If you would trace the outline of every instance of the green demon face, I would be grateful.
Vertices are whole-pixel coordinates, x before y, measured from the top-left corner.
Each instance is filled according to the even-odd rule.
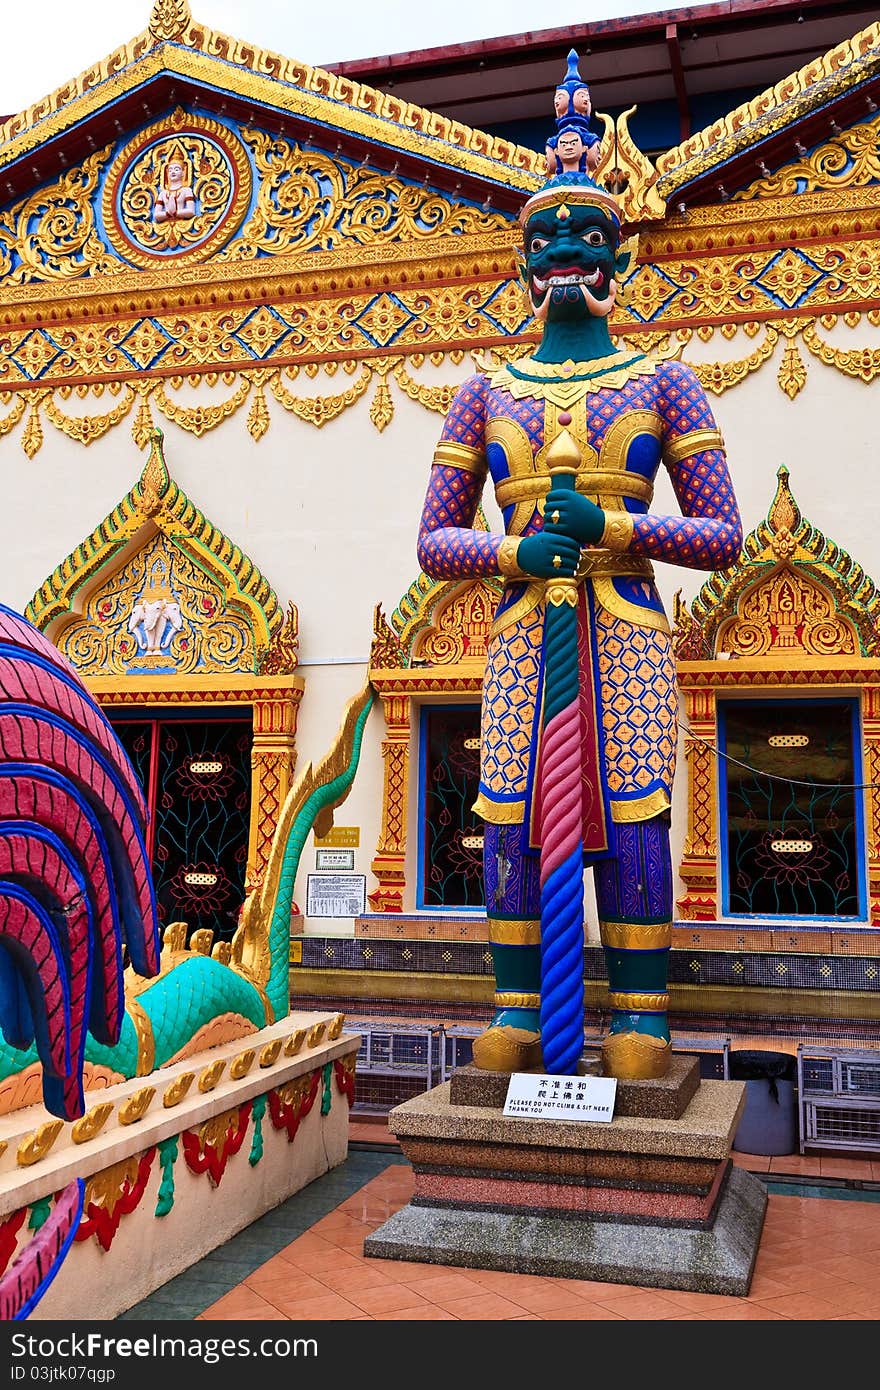
[[[628,251],[619,254],[619,228],[602,210],[573,204],[548,207],[535,212],[528,220],[525,230],[527,286],[534,314],[541,321],[578,320],[590,315],[605,317],[613,310],[617,289],[616,279],[625,271],[630,259]]]

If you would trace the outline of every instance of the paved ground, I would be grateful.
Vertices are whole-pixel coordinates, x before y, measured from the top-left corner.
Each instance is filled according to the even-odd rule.
[[[876,1320],[880,1312],[880,1190],[798,1184],[798,1176],[868,1182],[880,1180],[880,1167],[868,1160],[841,1157],[768,1159],[736,1154],[737,1162],[768,1175],[771,1196],[754,1278],[748,1299],[637,1288],[631,1286],[365,1259],[362,1254],[363,1239],[409,1198],[412,1182],[410,1166],[394,1151],[353,1149],[346,1163],[304,1190],[122,1316],[126,1319],[285,1320],[304,1322],[315,1320],[741,1320]],[[792,1175],[788,1184],[778,1179],[780,1171]]]

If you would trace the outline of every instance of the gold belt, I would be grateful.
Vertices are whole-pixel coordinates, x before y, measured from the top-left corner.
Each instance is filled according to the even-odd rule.
[[[605,550],[583,550],[574,576],[579,583],[588,578],[605,577],[637,577],[653,579],[654,573],[652,562],[648,559]]]
[[[653,496],[653,481],[636,474],[613,469],[589,469],[577,473],[576,486],[579,493],[594,497],[600,494],[612,495],[619,500],[624,498],[651,503]],[[546,495],[550,487],[550,475],[533,475],[529,476],[505,478],[495,484],[496,499],[500,509],[527,500],[537,501]]]
[[[575,575],[578,584],[587,579],[598,580],[620,577],[636,577],[652,580],[654,574],[652,562],[646,558],[630,556],[605,550],[583,550]],[[539,579],[529,580],[523,593],[510,607],[496,617],[491,630],[490,639],[530,613],[544,597],[547,581]],[[511,583],[522,584],[521,580],[507,580],[505,586]],[[648,609],[644,615],[640,614],[640,621],[646,621]],[[663,616],[664,631],[669,629]]]

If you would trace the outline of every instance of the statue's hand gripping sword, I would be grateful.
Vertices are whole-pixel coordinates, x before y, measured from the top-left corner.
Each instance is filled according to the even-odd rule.
[[[544,1065],[549,1074],[575,1075],[584,1045],[583,819],[580,690],[578,646],[578,580],[572,576],[545,581],[545,673],[542,739],[538,778],[541,843],[540,855],[542,984],[540,1024]],[[564,428],[548,450],[547,461],[554,489],[574,489],[581,456],[573,437]],[[554,524],[545,514],[545,528]]]

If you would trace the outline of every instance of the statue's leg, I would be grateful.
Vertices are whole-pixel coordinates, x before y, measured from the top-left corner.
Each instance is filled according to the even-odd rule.
[[[640,823],[616,825],[617,857],[595,864],[595,881],[601,937],[605,952],[612,1013],[611,1029],[601,1047],[604,1073],[621,1078],[645,1078],[665,1076],[672,1056],[668,1022],[668,959],[671,942],[672,882],[668,819],[664,816]]]
[[[495,1013],[490,1025],[473,1046],[474,1063],[481,1069],[509,1073],[541,1066],[540,1015],[541,962],[539,856],[522,852],[523,831],[520,825],[500,826],[486,823],[484,833],[484,868],[489,936],[495,980]]]

